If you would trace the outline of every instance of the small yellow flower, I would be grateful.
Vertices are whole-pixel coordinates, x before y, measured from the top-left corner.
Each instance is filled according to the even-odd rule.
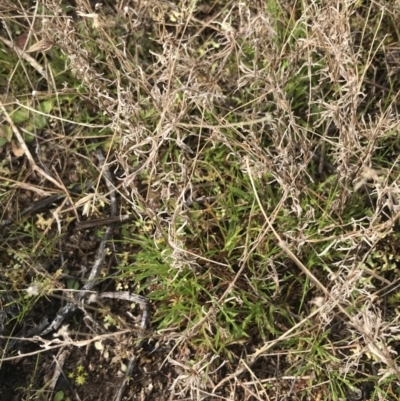
[[[78,375],[75,379],[75,383],[78,385],[82,385],[86,382],[86,378],[87,374],[81,374],[83,375]]]
[[[80,373],[78,374],[85,372],[85,367],[82,365],[78,365],[76,369],[77,373]]]

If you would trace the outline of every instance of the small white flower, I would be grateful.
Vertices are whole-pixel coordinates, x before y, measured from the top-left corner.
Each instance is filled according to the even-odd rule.
[[[322,306],[325,302],[325,298],[321,296],[317,296],[319,297],[315,297],[312,301],[311,299],[310,303],[315,305],[318,308]]]
[[[28,296],[38,296],[39,294],[39,286],[36,284],[32,284],[34,285],[29,286],[26,290]]]

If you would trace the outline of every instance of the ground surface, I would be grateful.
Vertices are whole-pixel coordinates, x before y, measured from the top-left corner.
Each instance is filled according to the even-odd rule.
[[[395,1],[197,1],[109,1],[2,0],[0,12],[0,400],[82,400],[399,400],[399,232],[400,203],[399,176],[399,34],[400,8]]]

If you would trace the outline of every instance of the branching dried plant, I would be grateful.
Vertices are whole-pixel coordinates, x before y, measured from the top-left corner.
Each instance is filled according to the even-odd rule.
[[[3,121],[0,126],[2,208],[6,262],[0,268],[8,289],[32,288],[29,281],[54,283],[48,294],[81,280],[79,289],[104,285],[138,291],[152,300],[154,336],[161,352],[159,368],[166,369],[167,384],[158,384],[173,396],[204,399],[212,395],[233,399],[345,399],[353,389],[363,389],[371,399],[389,398],[390,386],[398,386],[398,326],[392,282],[397,283],[396,224],[400,216],[398,181],[398,85],[396,68],[399,10],[388,2],[316,1],[178,1],[37,1],[32,8],[28,1],[6,1],[0,7],[0,42],[15,66],[4,62],[7,78],[1,80]],[[110,246],[101,243],[108,270],[98,268],[94,282],[84,270],[93,266],[93,251],[79,249],[80,271],[74,273],[73,252],[63,250],[63,240],[71,235],[74,218],[84,220],[74,230],[85,232],[117,219],[116,202],[121,218]],[[16,210],[54,190],[64,202],[38,223],[34,215]],[[26,266],[44,265],[41,246],[55,259],[60,252],[64,264],[54,274]],[[134,357],[117,345],[111,360]],[[88,313],[92,322],[85,330],[109,330]],[[115,174],[115,184],[103,185],[101,179],[108,170]],[[115,192],[112,214],[107,216],[105,200]],[[106,157],[98,169],[93,155],[101,148]],[[100,309],[99,313],[117,325],[124,321]],[[83,343],[71,330],[68,341],[77,348]],[[18,283],[10,265],[16,269],[26,262]],[[160,397],[147,384],[148,397]],[[79,183],[81,194],[69,190]],[[2,317],[12,315],[6,307]],[[15,223],[19,230],[8,229]]]

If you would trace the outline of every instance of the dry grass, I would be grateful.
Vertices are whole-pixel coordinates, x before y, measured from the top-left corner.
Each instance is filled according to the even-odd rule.
[[[146,399],[313,400],[398,400],[400,373],[396,356],[399,349],[398,294],[399,143],[398,105],[400,52],[397,48],[400,7],[392,1],[365,2],[355,1],[268,1],[172,2],[120,0],[96,5],[88,0],[69,2],[42,0],[32,4],[22,1],[1,4],[0,86],[2,93],[0,193],[2,218],[14,220],[2,230],[1,285],[17,299],[21,313],[13,320],[20,324],[29,316],[37,323],[37,312],[55,315],[46,298],[81,288],[93,263],[93,249],[80,244],[74,254],[62,247],[75,222],[109,217],[109,187],[102,184],[105,166],[98,166],[93,151],[100,148],[114,177],[119,213],[125,220],[116,229],[97,291],[105,285],[116,290],[129,290],[147,296],[153,304],[151,343],[157,357],[143,381],[131,386],[129,396],[147,391]],[[80,330],[97,327],[85,343],[91,351],[79,362],[90,367],[92,359],[111,366],[109,376],[131,357],[123,342],[113,341],[112,329],[126,329],[116,315],[99,307],[96,326],[78,326],[79,319],[72,320],[66,341],[80,346]],[[101,399],[94,381],[63,393],[49,391],[43,378],[52,367],[34,368],[20,399]],[[61,198],[38,214],[21,212],[27,205],[53,193]],[[103,228],[82,231],[84,237],[98,243]],[[106,352],[91,344],[109,333]],[[77,364],[73,358],[64,368],[66,374]],[[23,290],[37,286],[32,299]],[[40,358],[51,359],[51,349]]]

